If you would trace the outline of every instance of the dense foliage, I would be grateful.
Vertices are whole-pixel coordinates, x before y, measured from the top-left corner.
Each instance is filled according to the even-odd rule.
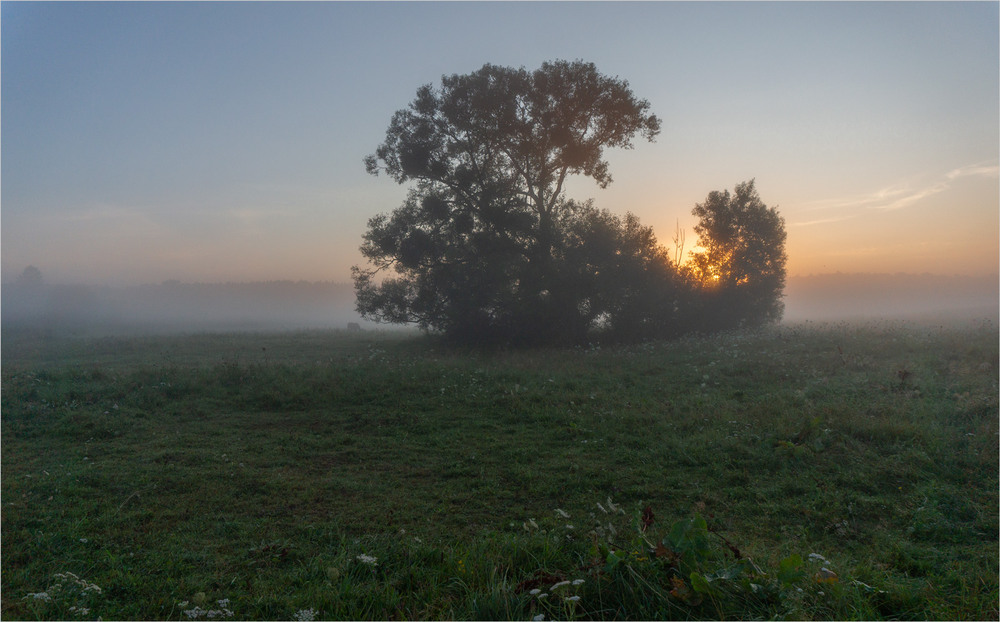
[[[780,320],[783,312],[782,295],[786,276],[785,265],[786,261],[784,220],[775,209],[764,204],[757,193],[754,180],[736,185],[733,195],[727,191],[710,193],[705,202],[696,205],[692,213],[701,220],[695,228],[702,251],[693,254],[690,266],[697,282],[702,283],[709,311],[704,320],[708,328],[731,328],[743,323],[760,324]]]
[[[681,270],[633,214],[620,217],[565,197],[564,183],[571,174],[592,177],[602,189],[612,181],[604,148],[630,148],[636,135],[652,141],[660,131],[660,119],[648,112],[649,102],[635,98],[625,81],[601,75],[592,63],[556,61],[533,72],[487,65],[472,74],[444,76],[440,88],[424,85],[408,108],[394,114],[384,141],[365,161],[370,174],[386,173],[398,183],[414,182],[402,207],[371,219],[360,250],[371,265],[353,269],[358,311],[371,320],[415,324],[465,343],[580,343],[599,330],[615,339],[634,340],[733,324],[728,318],[759,323],[780,318],[780,297],[784,271],[783,230],[751,238],[781,247],[764,249],[704,227],[712,260],[728,244],[735,244],[730,255],[740,261],[754,253],[767,253],[770,269],[781,272],[781,279],[761,278],[734,288],[702,287],[695,270]],[[735,202],[728,211],[739,216],[741,232],[756,227],[757,202]],[[736,302],[751,304],[746,310],[706,313],[705,306],[727,306]],[[721,318],[709,323],[694,321],[699,317]],[[757,282],[778,283],[777,290]],[[753,182],[745,184],[754,198]],[[396,275],[379,274],[392,268]]]

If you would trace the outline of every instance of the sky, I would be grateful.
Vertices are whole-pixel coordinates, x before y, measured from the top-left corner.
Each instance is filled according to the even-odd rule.
[[[575,178],[568,195],[621,214],[631,210],[670,248],[676,228],[685,229],[687,249],[695,245],[693,207],[709,194],[753,178],[762,200],[786,218],[789,276],[846,272],[986,275],[999,271],[1000,4],[993,2],[798,3],[563,2],[49,3],[4,1],[0,8],[0,268],[6,282],[34,264],[49,282],[125,285],[164,281],[348,280],[369,218],[400,206],[407,187],[366,173],[362,160],[382,142],[392,114],[412,102],[418,87],[491,64],[534,69],[549,59],[584,60],[627,82],[663,122],[657,141],[606,152],[614,182],[603,191],[589,178]]]

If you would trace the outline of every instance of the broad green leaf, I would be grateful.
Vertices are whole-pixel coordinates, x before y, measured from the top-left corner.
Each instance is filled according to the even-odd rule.
[[[690,572],[690,578],[692,587],[696,593],[697,592],[706,594],[715,595],[716,592],[707,578],[696,572]]]
[[[804,574],[802,569],[803,561],[799,554],[794,554],[781,561],[779,565],[778,578],[782,583],[789,584],[796,582],[801,579]]]

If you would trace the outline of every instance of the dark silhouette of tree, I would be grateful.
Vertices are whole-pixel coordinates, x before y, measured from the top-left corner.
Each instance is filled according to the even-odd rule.
[[[637,217],[630,213],[621,218],[605,210],[596,210],[589,203],[575,215],[567,230],[567,245],[563,263],[565,267],[564,282],[574,285],[582,308],[588,312],[589,325],[599,329],[616,341],[632,341],[674,335],[681,324],[682,312],[687,306],[690,287],[680,274],[665,248],[659,245],[651,227],[642,226]]]
[[[44,283],[41,271],[33,265],[28,265],[16,279],[16,285],[21,288],[27,290],[36,290],[42,287]]]
[[[424,85],[408,108],[394,113],[384,142],[364,161],[369,174],[386,173],[398,183],[415,182],[402,206],[390,214],[371,218],[360,250],[372,265],[353,268],[358,310],[365,318],[396,323],[412,322],[466,342],[500,340],[518,342],[578,340],[607,308],[606,296],[592,293],[598,279],[581,277],[576,263],[583,238],[600,235],[599,213],[566,199],[563,186],[569,175],[588,175],[602,188],[613,181],[602,153],[608,147],[630,148],[636,134],[652,141],[660,130],[660,119],[648,112],[648,101],[635,99],[626,81],[601,75],[591,63],[555,61],[533,72],[486,64],[474,74],[443,76],[440,88]],[[392,269],[396,274],[376,281],[378,273]]]
[[[783,311],[782,295],[786,276],[786,261],[784,220],[775,209],[764,205],[757,192],[754,179],[737,185],[733,193],[712,191],[704,202],[696,205],[692,213],[701,220],[694,228],[699,237],[700,252],[693,252],[690,267],[696,280],[701,283],[706,329],[727,328],[742,325],[756,325],[780,321]]]

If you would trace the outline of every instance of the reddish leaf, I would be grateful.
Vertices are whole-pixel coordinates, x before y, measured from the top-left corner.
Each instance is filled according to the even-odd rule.
[[[643,510],[641,519],[642,523],[642,531],[645,532],[653,523],[655,519],[651,506],[646,506]]]

